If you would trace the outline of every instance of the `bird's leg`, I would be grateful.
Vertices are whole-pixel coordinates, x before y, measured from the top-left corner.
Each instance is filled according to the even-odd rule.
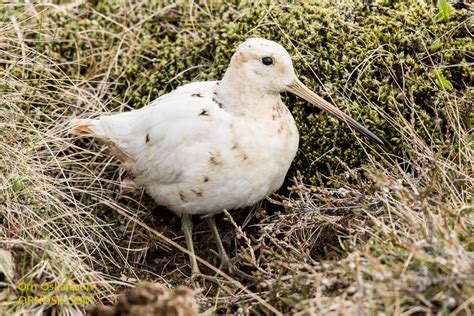
[[[229,257],[222,243],[216,224],[214,215],[213,215],[206,218],[210,229],[213,236],[215,240],[218,250],[221,263],[221,267],[225,269],[229,269],[230,272],[235,274],[244,279],[252,281],[256,281],[258,279],[246,273],[237,268],[232,262]]]
[[[185,237],[187,248],[190,253],[190,261],[192,272],[192,277],[196,275],[200,275],[201,274],[198,266],[194,250],[192,238],[192,234],[193,224],[191,219],[191,215],[187,214],[183,214],[181,219],[182,227],[183,232]]]
[[[192,222],[191,215],[183,214],[181,221],[182,223],[182,229],[185,237],[187,248],[190,253],[190,261],[192,272],[191,277],[191,281],[194,281],[195,279],[200,277],[204,279],[214,283],[220,286],[222,282],[217,279],[216,277],[205,275],[201,273],[197,262],[193,245],[192,236],[193,223]]]
[[[219,256],[221,263],[221,267],[224,269],[228,269],[232,267],[233,265],[224,248],[217,228],[214,215],[213,215],[206,218],[207,221],[212,234],[216,244],[218,250]]]

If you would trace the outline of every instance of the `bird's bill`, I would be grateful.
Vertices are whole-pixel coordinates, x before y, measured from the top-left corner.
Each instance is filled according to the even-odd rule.
[[[353,128],[362,134],[372,139],[379,144],[382,145],[384,144],[382,140],[359,123],[344,113],[333,105],[326,101],[308,88],[295,76],[293,82],[288,85],[287,90],[288,91],[304,99],[312,104],[317,107],[327,112],[341,121],[346,123]]]

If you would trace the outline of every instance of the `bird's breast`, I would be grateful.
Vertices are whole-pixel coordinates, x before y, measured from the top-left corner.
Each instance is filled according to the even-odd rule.
[[[285,107],[282,109],[275,107],[275,110],[265,115],[258,118],[248,117],[244,116],[234,121],[232,130],[233,142],[232,150],[238,159],[234,164],[233,168],[236,172],[234,177],[239,178],[245,177],[252,180],[249,185],[253,191],[261,190],[261,195],[258,200],[279,189],[283,182],[287,172],[297,152],[299,137],[297,128],[294,120],[291,114]]]
[[[251,117],[242,119],[234,123],[233,135],[239,148],[246,153],[249,158],[249,164],[272,164],[280,166],[283,168],[288,168],[296,153],[298,146],[299,135],[293,118],[289,111],[275,110],[266,116],[255,119]]]
[[[188,213],[195,214],[212,214],[221,212],[225,209],[235,209],[252,205],[280,188],[298,148],[298,133],[292,114],[285,108],[276,108],[263,114],[247,113],[239,113],[230,115],[225,121],[217,121],[215,128],[211,128],[203,143],[196,144],[196,147],[190,147],[189,155],[180,155],[186,158],[188,162],[176,182],[165,185],[152,183],[148,188],[150,193],[159,204],[165,205],[178,214]],[[212,118],[214,112],[209,112],[209,117]]]

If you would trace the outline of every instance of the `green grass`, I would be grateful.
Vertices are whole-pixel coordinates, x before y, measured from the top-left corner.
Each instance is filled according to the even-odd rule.
[[[289,4],[194,2],[185,5],[112,3],[100,2],[63,5],[0,4],[0,247],[13,256],[0,262],[0,315],[24,311],[41,311],[45,306],[27,306],[17,303],[22,294],[38,295],[38,290],[19,291],[19,282],[51,282],[95,285],[90,295],[96,304],[113,304],[124,289],[144,281],[157,282],[172,287],[185,284],[193,288],[202,312],[265,314],[270,310],[293,314],[362,313],[411,314],[415,313],[472,314],[473,294],[473,167],[472,110],[473,74],[472,7],[462,8],[440,1],[439,8],[422,2],[402,2],[378,1],[370,5],[347,1],[337,5],[310,1]],[[120,182],[128,176],[104,145],[70,137],[67,125],[71,117],[130,110],[146,103],[188,81],[216,79],[222,75],[237,44],[249,36],[261,36],[281,42],[294,57],[295,68],[306,84],[382,136],[389,145],[383,149],[367,143],[327,116],[308,108],[302,100],[284,96],[301,130],[301,148],[285,186],[289,188],[250,209],[236,211],[218,220],[226,249],[235,257],[240,268],[263,279],[258,285],[237,279],[220,287],[210,283],[191,284],[187,277],[190,273],[178,218],[155,204],[143,191],[121,194]],[[219,265],[210,234],[202,222],[196,219],[195,240],[198,255],[214,267]],[[85,311],[88,306],[55,306],[46,308],[60,314]],[[207,274],[213,271],[201,265]]]

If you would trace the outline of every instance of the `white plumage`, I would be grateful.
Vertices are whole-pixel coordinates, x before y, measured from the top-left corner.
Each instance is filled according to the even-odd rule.
[[[232,209],[252,205],[278,189],[281,185],[298,148],[298,133],[292,115],[279,100],[270,104],[260,101],[260,106],[266,108],[268,116],[260,117],[254,112],[245,112],[235,115],[219,105],[218,96],[219,82],[190,83],[156,100],[148,106],[134,111],[101,117],[94,120],[75,120],[74,126],[87,124],[96,137],[104,138],[111,142],[129,158],[126,162],[127,168],[134,173],[138,185],[145,187],[158,204],[166,206],[179,215],[183,213],[196,214],[212,214],[221,212],[225,209]],[[281,114],[280,120],[273,120],[271,116]]]
[[[219,81],[193,83],[185,85],[159,98],[146,107],[126,113],[102,116],[96,119],[72,120],[73,130],[77,135],[97,137],[112,146],[116,154],[136,177],[137,184],[145,188],[158,204],[166,206],[178,215],[207,214],[212,215],[223,211],[252,205],[280,188],[298,148],[298,133],[293,117],[280,98],[280,92],[285,91],[293,92],[340,119],[364,134],[380,142],[378,138],[353,120],[306,88],[295,76],[290,56],[281,45],[264,39],[252,38],[241,44],[234,55],[223,79]],[[193,272],[199,271],[193,265]]]

